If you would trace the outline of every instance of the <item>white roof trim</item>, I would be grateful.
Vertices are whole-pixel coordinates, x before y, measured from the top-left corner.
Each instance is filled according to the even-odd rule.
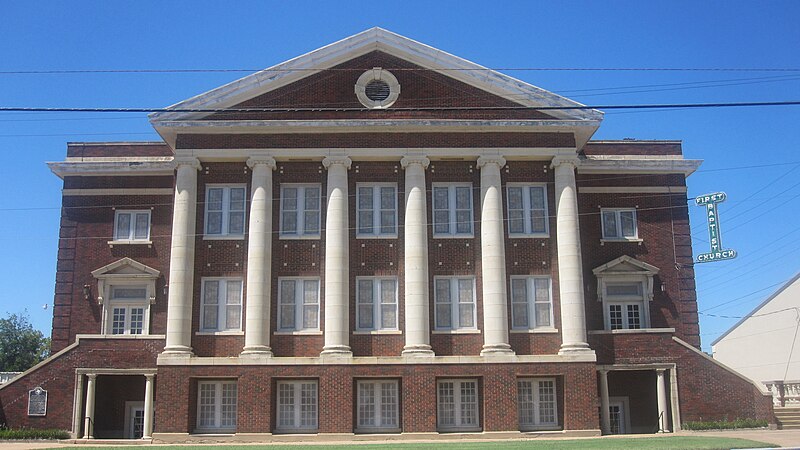
[[[283,86],[372,51],[379,50],[466,83],[524,106],[539,107],[566,107],[585,106],[579,103],[424,44],[380,28],[375,27],[266,69],[173,105],[167,109],[223,109]],[[601,121],[604,113],[593,110],[548,110],[547,114],[562,119]],[[149,115],[151,122],[167,120],[188,120],[200,118],[209,113],[156,112]]]
[[[122,258],[122,259],[99,268],[91,272],[95,278],[149,278],[158,278],[160,275],[160,271],[127,257]],[[108,273],[124,266],[128,266],[138,270],[141,274],[112,274]]]
[[[613,260],[594,269],[593,272],[596,275],[616,273],[613,269],[618,266],[627,263],[642,270],[634,272],[627,271],[618,273],[629,274],[647,274],[652,276],[658,273],[660,269],[654,266],[626,255],[620,257]]]

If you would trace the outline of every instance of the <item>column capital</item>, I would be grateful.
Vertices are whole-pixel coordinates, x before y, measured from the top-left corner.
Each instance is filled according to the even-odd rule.
[[[156,375],[155,373],[145,373],[144,375],[146,379],[147,379],[152,381]]]
[[[202,167],[199,160],[195,157],[185,156],[178,156],[173,159],[172,164],[175,169],[181,166],[187,166],[192,167],[199,171]]]
[[[97,378],[98,374],[94,373],[88,373],[86,375],[89,380],[95,380]]]
[[[246,162],[247,166],[253,169],[257,165],[266,165],[268,169],[272,170],[276,170],[276,161],[272,156],[268,155],[252,155]]]
[[[329,156],[325,157],[322,161],[323,166],[327,169],[330,169],[330,166],[334,165],[339,164],[343,165],[346,169],[350,169],[352,162],[349,156],[342,155],[340,156]]]
[[[413,164],[418,164],[422,166],[423,170],[428,168],[430,161],[427,157],[420,155],[412,155],[410,156],[404,156],[400,161],[402,168],[404,169]]]
[[[500,155],[481,155],[477,160],[477,167],[482,168],[488,164],[497,164],[498,168],[502,168],[506,164],[506,160]]]
[[[573,169],[578,167],[580,164],[580,159],[575,155],[558,155],[553,158],[551,163],[551,167],[554,168],[559,166],[563,164],[569,164],[573,166]]]

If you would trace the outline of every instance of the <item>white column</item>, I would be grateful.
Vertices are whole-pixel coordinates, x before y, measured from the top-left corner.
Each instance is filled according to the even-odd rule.
[[[581,255],[578,213],[575,177],[575,170],[578,165],[577,157],[556,156],[551,163],[555,170],[555,185],[559,286],[561,313],[562,343],[559,354],[578,352],[591,351],[587,342]]]
[[[484,344],[480,355],[507,354],[514,354],[509,345],[506,276],[506,268],[501,177],[501,169],[507,162],[500,156],[480,156],[476,162],[481,171],[481,240],[482,290],[484,325]]]
[[[600,380],[600,394],[601,406],[600,410],[601,426],[601,430],[603,434],[610,434],[610,413],[609,409],[610,405],[608,386],[608,370],[599,370]]]
[[[349,341],[349,240],[348,213],[348,179],[347,174],[352,162],[348,156],[330,156],[323,159],[323,165],[328,169],[326,224],[325,234],[326,238],[325,249],[325,319],[324,346],[321,355],[340,356],[352,356]]]
[[[87,374],[88,382],[87,381],[86,403],[86,408],[84,427],[84,438],[89,439],[94,439],[94,422],[95,400],[95,386],[97,375],[95,374]]]
[[[201,168],[197,158],[179,158],[174,159],[177,170],[174,204],[168,293],[168,309],[165,353],[188,356],[192,355],[191,336],[196,222],[197,192],[197,171]]]
[[[73,417],[73,433],[75,437],[79,439],[83,437],[80,430],[84,421],[83,416],[83,405],[84,395],[83,382],[84,374],[78,374],[75,394]]]
[[[142,439],[151,439],[153,430],[154,404],[154,380],[155,374],[145,374],[146,379],[144,403],[143,432]]]
[[[656,369],[657,397],[659,424],[659,432],[671,432],[668,428],[669,420],[667,414],[667,399],[665,381],[665,369]]]
[[[402,356],[434,356],[430,343],[429,303],[428,250],[428,237],[425,170],[431,161],[423,156],[406,156],[401,159],[401,164],[405,171],[405,208],[404,227],[405,325],[405,344]]]
[[[252,170],[252,180],[248,237],[248,257],[246,307],[245,342],[242,355],[259,356],[272,356],[270,345],[270,319],[272,243],[272,172],[276,166],[275,159],[268,155],[260,155],[249,158],[247,164]]]

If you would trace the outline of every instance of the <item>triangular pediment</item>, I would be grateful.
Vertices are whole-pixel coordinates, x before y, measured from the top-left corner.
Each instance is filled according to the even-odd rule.
[[[594,269],[593,272],[596,276],[611,275],[642,275],[653,276],[659,272],[659,268],[626,255],[624,255]]]
[[[160,271],[127,257],[92,271],[92,275],[96,278],[110,278],[117,277],[140,278],[158,278],[160,275]]]
[[[465,106],[522,106],[530,109],[512,110],[504,109],[503,119],[546,119],[598,122],[602,119],[602,112],[589,109],[556,109],[538,112],[535,107],[557,107],[572,108],[584,105],[429,46],[380,28],[373,28],[171,106],[168,111],[150,114],[150,119],[158,129],[163,122],[230,119],[237,120],[243,119],[260,120],[277,118],[268,114],[246,117],[224,112],[215,114],[204,111],[209,109],[220,110],[245,107],[276,108],[309,107],[361,107],[355,96],[351,96],[350,105],[329,98],[336,89],[353,91],[354,82],[363,71],[378,67],[397,69],[395,74],[401,81],[402,93],[395,108],[407,107],[419,109],[425,103],[438,107],[450,105]],[[338,114],[335,118],[349,118]],[[446,114],[436,117],[448,118]]]

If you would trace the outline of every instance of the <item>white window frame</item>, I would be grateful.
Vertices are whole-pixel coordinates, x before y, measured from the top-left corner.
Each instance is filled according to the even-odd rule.
[[[475,226],[474,195],[473,191],[474,187],[472,183],[432,183],[431,192],[431,213],[434,238],[473,238]],[[469,202],[470,208],[469,210],[470,214],[469,222],[471,230],[467,233],[457,231],[457,225],[456,192],[457,188],[469,188],[470,196]],[[435,193],[437,188],[448,188],[448,218],[449,232],[436,232],[436,225],[439,223],[436,219],[436,211],[446,211],[442,209],[436,209],[435,198]]]
[[[436,384],[437,404],[437,429],[444,431],[481,431],[480,405],[481,401],[480,390],[480,386],[477,378],[470,378],[468,379],[439,379]],[[464,400],[461,395],[462,385],[465,383],[474,383],[475,389],[475,404],[473,412],[477,423],[473,425],[466,425],[462,424],[464,417],[462,417],[463,406]],[[443,424],[441,386],[443,383],[453,383],[453,398],[454,402],[453,412],[455,424]]]
[[[102,328],[104,334],[118,336],[126,336],[149,335],[150,309],[152,302],[151,296],[154,295],[151,290],[148,282],[143,283],[140,279],[132,281],[115,281],[104,288],[107,289],[107,300],[103,302],[103,321]],[[116,288],[144,288],[146,293],[145,297],[138,299],[114,299],[114,292]],[[142,332],[137,334],[130,333],[131,308],[144,308]],[[125,324],[123,333],[113,334],[114,308],[125,308]]]
[[[197,384],[197,404],[196,431],[203,432],[235,432],[238,420],[238,384],[236,380],[200,380]],[[214,424],[210,426],[208,425],[201,425],[202,395],[202,385],[210,385],[214,386]],[[236,403],[234,403],[234,422],[232,426],[228,425],[222,426],[222,419],[223,397],[223,385],[231,385],[235,386],[236,398]]]
[[[356,236],[358,239],[371,238],[397,238],[398,204],[398,193],[397,183],[356,183]],[[393,206],[391,210],[393,214],[394,225],[392,231],[385,233],[381,231],[381,213],[385,211],[390,211],[381,208],[381,188],[391,187],[394,191],[393,196]],[[372,233],[362,232],[361,227],[361,211],[370,211],[373,213],[372,228]],[[369,209],[361,209],[361,189],[372,188],[372,207]]]
[[[276,411],[275,416],[276,432],[312,432],[319,429],[319,384],[317,379],[301,379],[299,380],[279,380],[276,385],[276,390],[275,394],[276,402]],[[314,388],[314,402],[315,415],[313,425],[302,425],[302,384],[313,384]],[[291,386],[293,391],[292,404],[293,422],[291,426],[281,425],[281,386]]]
[[[203,277],[201,285],[200,314],[200,321],[199,328],[201,333],[221,333],[240,332],[242,329],[243,279],[236,277]],[[217,303],[217,324],[216,328],[205,328],[206,300],[206,286],[208,282],[218,282]],[[227,310],[229,306],[238,306],[239,310],[239,327],[227,328]],[[239,304],[227,304],[228,282],[239,283]]]
[[[396,277],[356,277],[356,331],[371,331],[398,330],[399,315],[398,308],[398,283]],[[361,281],[372,281],[372,303],[361,303]],[[381,295],[384,282],[392,282],[394,285],[394,299],[393,303],[383,303]],[[372,327],[361,327],[361,306],[371,305],[372,309]],[[395,325],[392,327],[383,327],[383,306],[393,306]]]
[[[322,191],[321,184],[317,183],[281,183],[280,188],[279,238],[280,239],[319,239],[321,235],[321,220],[325,195]],[[317,233],[305,233],[305,212],[307,212],[305,205],[305,190],[308,188],[314,188],[318,190],[319,194],[319,209],[317,210]],[[297,189],[297,208],[295,212],[296,227],[295,232],[291,233],[285,232],[283,224],[285,190],[291,188]]]
[[[552,280],[550,276],[511,276],[510,294],[512,321],[512,330],[555,330],[554,317],[554,311],[552,289]],[[516,312],[514,305],[523,302],[516,302],[514,283],[515,280],[524,280],[525,284],[526,294],[525,303],[527,307],[527,326],[516,326]],[[539,324],[537,319],[536,308],[536,304],[545,304],[549,305],[549,324]],[[546,280],[548,284],[548,296],[546,301],[536,298],[536,280]]]
[[[114,223],[113,242],[150,243],[151,223],[151,211],[143,209],[139,210],[129,209],[115,211]],[[147,232],[145,237],[136,237],[136,221],[139,215],[146,215],[147,219]],[[127,235],[121,235],[121,232],[118,227],[119,225],[119,217],[122,215],[130,215],[129,229]]]
[[[477,303],[475,281],[475,276],[434,276],[434,313],[435,319],[434,323],[436,331],[446,331],[477,330]],[[469,303],[461,303],[458,294],[458,285],[460,280],[470,280],[472,287],[472,326],[461,326],[460,305]],[[450,327],[439,326],[439,320],[438,305],[450,304],[451,323]],[[439,299],[437,286],[440,280],[446,280],[450,283],[449,290],[450,297],[446,302]]]
[[[356,432],[399,432],[401,428],[400,423],[400,394],[399,383],[397,379],[371,379],[367,380],[358,380],[356,388],[357,403],[356,426]],[[362,396],[362,386],[373,385],[373,411],[374,415],[371,418],[374,423],[373,425],[363,424],[362,422],[364,410],[362,406],[369,406],[364,403],[365,399]],[[393,402],[386,399],[383,394],[383,389],[384,385],[393,386],[394,394]],[[394,424],[384,422],[384,409],[390,410],[391,414],[394,418]]]
[[[249,199],[246,184],[206,184],[204,215],[204,239],[243,239],[247,225],[247,204]],[[212,189],[222,189],[222,211],[213,211],[222,213],[222,220],[220,233],[210,233],[208,229],[209,219],[209,191]],[[240,211],[231,211],[231,189],[243,189],[243,209]],[[241,213],[242,217],[242,233],[230,233],[230,215],[233,213]]]
[[[644,277],[605,277],[600,280],[602,292],[601,291],[603,305],[605,326],[605,330],[612,330],[611,326],[610,305],[622,305],[622,311],[623,327],[620,329],[629,330],[646,329],[650,327],[650,320],[648,294],[646,290],[648,286],[647,281]],[[637,298],[633,296],[620,296],[608,295],[608,285],[631,285],[638,284],[641,290],[641,296]],[[635,305],[639,306],[640,312],[640,328],[630,328],[630,320],[627,309],[627,305]]]
[[[510,238],[549,237],[549,211],[547,185],[544,183],[507,183],[506,187],[507,209],[506,217],[508,221],[508,234]],[[520,232],[511,232],[511,201],[510,190],[514,188],[518,188],[522,189],[522,206],[524,231]],[[530,188],[542,188],[544,215],[544,231],[533,231],[531,221],[533,211],[530,190]]]
[[[320,293],[321,289],[319,277],[278,277],[278,299],[277,324],[276,326],[277,332],[311,332],[320,330]],[[303,288],[305,281],[315,281],[317,286],[316,297],[316,303],[307,305],[316,305],[316,313],[317,323],[315,327],[303,328],[303,305],[305,305],[303,296],[304,292]],[[282,294],[283,288],[283,281],[293,281],[295,285],[295,294],[293,306],[294,320],[295,327],[291,328],[281,328],[283,314],[283,310],[282,306],[287,305],[282,302],[283,298]]]
[[[608,241],[640,241],[638,234],[638,221],[636,208],[600,208],[600,222],[602,239]],[[621,213],[632,213],[633,227],[633,235],[629,236],[623,236]],[[609,213],[614,214],[615,226],[615,231],[616,235],[612,236],[606,235],[605,215]]]
[[[545,430],[559,429],[558,402],[558,385],[555,378],[549,377],[545,378],[541,377],[525,377],[517,379],[517,406],[520,431]],[[552,383],[552,395],[553,421],[542,421],[542,401],[541,397],[540,384],[545,382]],[[522,383],[531,383],[532,402],[532,410],[529,415],[533,419],[532,422],[525,422],[523,413],[522,396]]]

